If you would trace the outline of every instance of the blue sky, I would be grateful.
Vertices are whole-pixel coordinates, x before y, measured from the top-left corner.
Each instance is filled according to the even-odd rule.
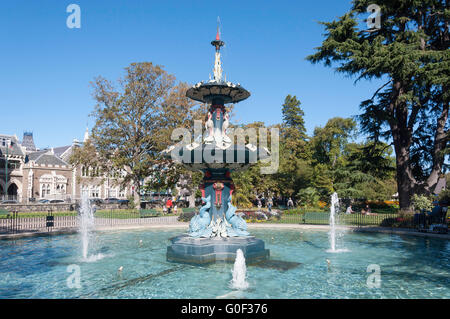
[[[313,65],[304,59],[323,41],[323,28],[317,21],[329,21],[345,13],[350,8],[350,1],[331,0],[321,1],[252,1],[164,1],[142,0],[49,0],[29,1],[15,0],[2,3],[0,14],[0,37],[2,46],[0,52],[0,133],[22,135],[25,130],[33,131],[36,145],[42,148],[70,144],[74,138],[82,139],[86,124],[91,128],[95,122],[88,116],[95,104],[91,96],[92,90],[89,83],[99,74],[113,81],[123,74],[123,68],[133,62],[149,61],[162,65],[179,80],[193,84],[202,80],[207,80],[213,69],[214,50],[209,42],[215,38],[217,15],[221,19],[222,38],[226,43],[223,53],[223,68],[228,80],[239,83],[251,92],[251,98],[236,105],[235,120],[244,123],[259,121],[271,124],[281,122],[281,105],[287,94],[296,95],[302,103],[308,133],[312,134],[314,127],[324,125],[329,118],[336,116],[346,117],[359,114],[359,102],[371,96],[379,82],[361,81],[354,85],[354,80],[321,65]],[[73,3],[81,7],[81,29],[68,29],[66,7]]]

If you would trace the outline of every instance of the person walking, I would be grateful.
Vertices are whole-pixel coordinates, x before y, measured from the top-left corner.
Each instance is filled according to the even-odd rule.
[[[168,209],[168,214],[171,214],[173,203],[172,204],[172,200],[173,199],[169,198],[166,203],[167,211]]]
[[[287,203],[288,210],[289,209],[293,208],[294,204],[292,199],[291,198],[290,196]]]
[[[269,197],[267,205],[269,213],[271,212],[271,209],[273,205],[273,201],[271,197]]]

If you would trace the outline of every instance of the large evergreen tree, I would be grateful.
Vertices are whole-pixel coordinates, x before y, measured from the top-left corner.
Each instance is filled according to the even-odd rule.
[[[381,29],[359,30],[357,18],[367,13],[367,7],[374,2],[370,0],[354,0],[350,11],[336,21],[322,23],[325,27],[327,33],[321,47],[317,48],[317,52],[306,58],[315,63],[322,61],[329,67],[334,63],[338,64],[337,71],[347,74],[357,76],[357,80],[379,78],[387,81],[375,91],[371,98],[361,103],[362,113],[360,119],[363,130],[376,142],[381,139],[392,140],[396,156],[397,184],[401,209],[410,210],[410,196],[415,192],[432,190],[444,168],[445,153],[448,149],[449,134],[448,127],[450,55],[448,48],[449,40],[449,22],[450,11],[446,0],[379,0],[375,3],[381,8]]]
[[[296,96],[287,95],[284,102],[282,106],[282,110],[283,126],[289,128],[293,128],[299,131],[299,132],[305,139],[306,135],[305,123],[303,118],[304,112],[300,107],[301,103]]]
[[[301,103],[296,96],[287,95],[282,106],[282,116],[280,146],[280,161],[279,172],[273,177],[279,180],[279,185],[280,193],[286,197],[295,196],[299,189],[307,187],[310,184],[312,175],[310,149],[308,145],[308,138],[306,131],[304,118],[304,112],[300,106]]]

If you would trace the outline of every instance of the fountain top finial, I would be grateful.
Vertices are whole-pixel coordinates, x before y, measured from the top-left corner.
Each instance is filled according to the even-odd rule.
[[[218,23],[216,37],[211,43],[216,48],[215,56],[215,60],[213,72],[214,78],[205,83],[203,81],[196,84],[186,92],[186,96],[194,100],[206,103],[224,104],[229,103],[236,103],[246,99],[250,96],[250,92],[249,92],[238,84],[234,84],[222,79],[222,73],[223,73],[220,53],[220,49],[225,43],[220,38],[220,21],[218,18]]]
[[[219,49],[225,44],[220,38],[220,18],[218,17],[217,31],[216,35],[216,39],[211,42],[211,46],[212,44],[216,49],[217,52],[221,50]]]

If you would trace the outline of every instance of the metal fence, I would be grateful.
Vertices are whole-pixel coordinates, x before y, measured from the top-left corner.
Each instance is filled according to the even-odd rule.
[[[335,215],[335,220],[337,225],[356,226],[360,227],[367,226],[396,227],[407,228],[415,228],[418,226],[414,221],[413,216],[403,216],[399,214],[384,213],[374,214],[363,214],[359,213],[349,214],[341,213]],[[280,213],[258,212],[250,211],[252,212],[245,212],[241,215],[247,222],[254,223],[275,223],[296,224],[329,225],[330,213],[328,212],[298,212],[292,213],[288,211],[284,211]]]
[[[0,234],[10,234],[30,232],[50,232],[54,230],[58,230],[72,228],[78,228],[80,223],[80,218],[77,212],[55,212],[49,211],[46,213],[28,213],[10,212],[0,211]],[[94,218],[94,222],[95,226],[104,227],[111,227],[127,225],[141,225],[182,224],[177,220],[179,216],[164,216],[143,214],[138,211],[129,211],[111,210],[109,211],[100,211],[95,213]]]
[[[80,223],[80,218],[77,212],[54,212],[50,211],[42,213],[24,213],[0,211],[0,234],[5,234],[27,232],[51,232],[49,231],[71,228],[78,228]],[[138,211],[120,210],[103,210],[96,212],[94,222],[96,227],[110,227],[130,225],[157,225],[178,224],[183,225],[178,219],[178,215],[165,216],[154,210],[142,210]],[[270,223],[324,225],[329,225],[330,212],[291,212],[287,211],[275,213],[251,211],[238,212],[248,223]],[[347,214],[341,213],[336,215],[336,221],[337,225],[362,227],[366,226],[390,227],[403,228],[418,228],[420,221],[414,219],[414,216],[406,216],[398,214],[383,213],[375,214]],[[184,221],[188,221],[196,213],[192,212],[187,212],[188,218],[183,218]]]

